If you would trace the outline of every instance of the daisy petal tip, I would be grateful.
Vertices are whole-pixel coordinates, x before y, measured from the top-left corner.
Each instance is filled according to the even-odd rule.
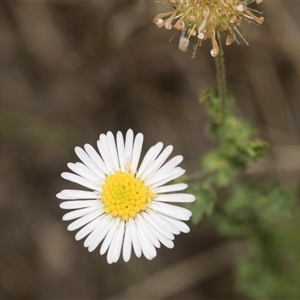
[[[64,199],[63,194],[62,196],[62,192],[60,192],[56,194],[56,198],[60,199]]]
[[[70,162],[68,162],[67,165],[67,166],[70,170],[75,164]]]
[[[153,260],[157,255],[156,253],[155,255],[149,258],[149,260]]]
[[[196,197],[195,196],[191,194],[187,194],[185,197],[185,202],[187,203],[191,203],[195,201],[196,199]]]
[[[62,172],[61,175],[62,178],[66,179],[68,176],[69,172]]]
[[[128,262],[130,260],[130,256],[124,256],[123,254],[123,258],[124,262]]]
[[[77,146],[75,146],[74,150],[77,155],[77,152],[81,151],[83,149],[81,147]]]
[[[188,184],[184,183],[182,183],[182,190],[184,190],[188,188]]]
[[[78,241],[82,240],[81,239],[81,237],[76,234],[75,236],[75,240]]]
[[[65,214],[62,218],[63,221],[68,221],[68,219]]]
[[[70,231],[76,230],[72,227],[74,226],[71,224],[73,224],[72,222],[69,226],[68,224],[67,230]]]
[[[138,133],[136,136],[136,138],[143,140],[144,139],[144,135],[142,133]]]
[[[117,257],[113,259],[113,263],[117,263],[119,261],[119,257]]]
[[[85,144],[84,145],[84,149],[87,153],[89,149],[93,148],[94,147],[87,143]]]
[[[178,163],[181,163],[183,161],[184,157],[181,155],[176,155],[178,156],[174,157],[178,159]]]

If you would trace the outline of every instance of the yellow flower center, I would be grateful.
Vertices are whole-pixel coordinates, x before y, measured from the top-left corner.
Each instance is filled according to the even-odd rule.
[[[103,190],[102,194],[101,199],[105,205],[104,211],[108,214],[110,214],[115,217],[120,217],[126,221],[131,217],[135,217],[139,212],[145,210],[155,195],[152,191],[151,188],[146,185],[140,180],[135,178],[134,175],[135,174],[122,172],[119,171],[114,174],[106,177],[104,185],[102,186]]]

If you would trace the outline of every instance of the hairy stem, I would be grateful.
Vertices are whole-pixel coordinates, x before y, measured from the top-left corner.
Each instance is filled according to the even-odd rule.
[[[217,81],[217,93],[218,97],[221,102],[221,113],[222,115],[221,124],[220,141],[224,135],[225,128],[226,108],[227,89],[226,80],[225,64],[224,61],[222,45],[220,34],[219,30],[217,33],[217,40],[219,48],[219,53],[215,58],[216,73]]]

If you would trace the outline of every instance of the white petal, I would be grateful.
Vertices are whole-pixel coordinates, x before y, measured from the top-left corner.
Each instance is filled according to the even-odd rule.
[[[120,221],[119,226],[111,244],[108,251],[107,258],[108,263],[116,263],[119,259],[122,247],[124,232],[125,223],[124,221]]]
[[[60,208],[65,209],[76,209],[85,207],[94,206],[98,204],[99,202],[99,200],[74,200],[70,201],[67,201],[63,202],[60,204]]]
[[[70,190],[66,189],[64,190],[63,190],[55,196],[58,198],[61,199],[97,199],[98,197],[94,192],[78,190]]]
[[[123,247],[123,258],[125,262],[127,262],[129,261],[131,256],[132,246],[131,234],[130,229],[128,225],[129,223],[127,222],[126,224],[124,240]]]
[[[161,141],[154,146],[151,147],[147,152],[141,164],[137,173],[136,177],[141,179],[142,181],[144,178],[144,172],[147,168],[148,166],[152,164],[153,160],[154,161],[161,150],[163,146],[163,144]]]
[[[190,232],[190,229],[187,224],[179,220],[175,219],[165,216],[166,220],[168,221],[178,228],[181,232],[186,233]]]
[[[120,220],[119,218],[114,218],[109,230],[101,246],[100,250],[100,254],[103,255],[107,250],[111,244],[112,241],[115,235],[118,228],[118,227]]]
[[[120,167],[123,172],[125,171],[126,164],[125,155],[125,148],[123,136],[121,132],[119,130],[117,133],[117,146],[119,161]]]
[[[136,224],[132,219],[129,219],[128,223],[127,223],[130,230],[131,237],[132,241],[133,248],[136,256],[139,257],[141,257],[141,246],[138,235],[137,230],[138,232]]]
[[[98,176],[101,178],[103,176],[103,172],[101,170],[98,166],[85,151],[81,148],[77,146],[76,148],[75,146],[75,152],[76,154],[85,165],[90,169]]]
[[[158,193],[156,194],[171,192],[183,190],[187,188],[188,186],[187,184],[183,183],[176,183],[178,184],[174,184],[163,186],[158,187],[153,189],[153,193]]]
[[[61,177],[67,180],[78,184],[93,190],[97,190],[97,191],[101,190],[101,188],[99,189],[100,186],[78,175],[71,173],[67,172],[63,172],[61,175]]]
[[[178,235],[180,232],[176,226],[175,226],[171,223],[166,220],[165,215],[163,215],[155,211],[151,211],[150,214],[153,219],[155,219],[156,223],[160,224],[162,226],[168,230],[173,234]],[[153,227],[153,222],[151,224]]]
[[[109,174],[113,174],[115,171],[109,152],[106,135],[102,134],[100,136],[100,140],[97,141],[97,145],[100,153],[102,157]]]
[[[170,145],[166,147],[153,163],[150,165],[148,167],[145,171],[143,175],[145,182],[148,182],[148,178],[152,175],[151,174],[156,172],[169,156],[171,153],[173,149],[173,146]]]
[[[133,145],[133,131],[130,129],[129,129],[126,134],[125,141],[125,163],[126,165],[128,160],[131,164],[132,151]]]
[[[134,173],[135,173],[137,168],[141,153],[143,142],[143,134],[139,133],[138,133],[135,138],[134,141],[132,154],[131,165],[131,172]]]
[[[172,240],[167,238],[158,231],[153,227],[152,228],[153,232],[160,242],[165,246],[170,249],[174,247],[174,244]]]
[[[103,239],[109,230],[113,220],[112,216],[104,214],[99,218],[103,217],[102,218],[101,221],[98,226],[94,229],[86,239],[84,242],[84,247],[88,247],[88,251],[91,252],[96,249],[96,248]]]
[[[159,195],[152,200],[154,201],[163,202],[186,203],[195,201],[195,196],[191,194],[181,193],[174,193],[172,194],[165,194]]]
[[[85,225],[96,218],[102,214],[104,213],[100,211],[95,211],[91,213],[83,216],[70,224],[67,229],[70,231],[73,231]]]
[[[84,247],[94,248],[91,250],[89,249],[90,252],[94,250],[99,244],[106,234],[108,232],[110,223],[112,221],[112,217],[110,215],[104,214],[99,217],[99,219],[101,219],[101,222],[99,224],[91,233],[86,239],[83,244]],[[102,239],[100,239],[100,235],[101,236],[103,235]]]
[[[83,216],[88,214],[94,211],[99,210],[99,207],[97,206],[92,206],[90,207],[84,208],[69,212],[63,216],[62,220],[66,221],[74,219],[76,219]]]
[[[104,215],[102,215],[98,218],[97,218],[85,226],[79,231],[78,232],[75,236],[75,238],[77,241],[80,240],[89,234],[93,231],[94,231],[96,227],[100,224]]]
[[[174,238],[174,236],[172,232],[173,231],[177,233],[177,229],[174,229],[174,226],[170,226],[170,224],[165,222],[162,218],[157,217],[157,213],[153,211],[149,210],[146,211],[148,212],[143,212],[142,214],[145,219],[147,220],[148,224],[154,228],[162,234],[167,238],[171,240],[175,239]]]
[[[109,152],[114,169],[115,170],[120,170],[119,160],[118,157],[116,145],[114,137],[112,133],[112,132],[109,131],[107,134],[107,141]]]
[[[96,164],[103,174],[104,175],[100,178],[104,178],[105,177],[104,174],[109,175],[110,173],[108,170],[106,165],[100,156],[97,152],[91,145],[87,144],[86,143],[84,147],[86,151],[95,164]]]
[[[177,156],[176,156],[169,161],[159,169],[155,172],[154,172],[149,176],[147,177],[147,181],[151,181],[151,178],[158,176],[159,176],[162,174],[166,174],[170,172],[183,160],[183,156],[179,155]]]
[[[155,247],[160,248],[160,244],[156,236],[153,234],[152,229],[148,224],[147,220],[143,218],[141,214],[139,214],[138,216],[137,214],[136,220],[140,227],[143,228],[144,231],[147,236],[151,242]]]
[[[149,239],[148,238],[148,237],[141,226],[137,223],[137,228],[138,228],[137,232],[139,237],[139,240],[141,245],[142,251],[144,255],[148,260],[152,260],[156,255],[157,253],[156,249]]]
[[[76,163],[69,163],[66,165],[70,168],[69,169],[81,176],[95,183],[96,183],[99,181],[99,177],[94,173],[87,167],[82,163],[78,162]]]
[[[175,167],[171,172],[163,174],[159,177],[154,176],[152,179],[151,183],[147,182],[144,183],[148,185],[149,185],[153,188],[160,186],[183,175],[185,172],[185,170],[179,167]]]
[[[156,202],[152,201],[148,206],[150,208],[164,215],[171,216],[169,217],[175,218],[181,220],[189,220],[192,214],[191,213],[189,210],[178,206],[167,204],[168,203]]]

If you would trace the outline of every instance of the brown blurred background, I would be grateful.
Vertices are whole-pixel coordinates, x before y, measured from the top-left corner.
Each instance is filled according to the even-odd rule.
[[[209,121],[203,105],[199,105],[198,97],[202,89],[215,86],[214,60],[210,55],[210,40],[198,49],[196,58],[192,59],[192,46],[186,54],[178,50],[178,32],[158,28],[151,22],[156,14],[165,11],[165,4],[148,1],[75,1],[0,1],[0,222],[0,299],[104,299],[108,298],[149,299],[231,299],[246,298],[234,291],[233,265],[242,250],[235,242],[220,236],[212,222],[208,219],[175,239],[175,248],[171,250],[164,248],[158,250],[158,256],[152,261],[134,258],[128,264],[120,260],[117,264],[107,265],[105,256],[99,256],[98,250],[89,254],[81,243],[74,240],[74,233],[66,230],[68,224],[61,221],[63,213],[55,196],[57,192],[72,185],[60,178],[60,173],[66,170],[67,161],[78,161],[73,150],[75,146],[90,143],[94,146],[100,133],[120,130],[124,132],[129,128],[145,134],[144,150],[159,141],[174,145],[174,154],[182,154],[185,158],[183,165],[191,175],[198,170],[200,157],[214,146],[204,135],[204,126]],[[265,22],[261,27],[251,24],[244,24],[243,31],[250,46],[235,44],[225,48],[228,85],[235,96],[238,114],[249,119],[260,128],[262,137],[271,142],[270,158],[247,171],[252,179],[277,175],[284,181],[295,182],[299,181],[300,159],[299,142],[300,120],[299,116],[300,74],[300,1],[266,1],[257,7],[264,12]]]

